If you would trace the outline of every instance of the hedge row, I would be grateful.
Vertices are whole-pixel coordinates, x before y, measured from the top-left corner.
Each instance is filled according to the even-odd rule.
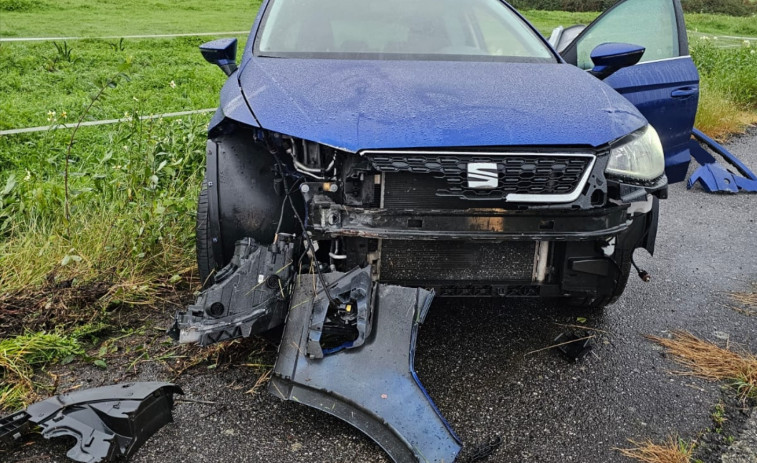
[[[554,10],[577,12],[602,11],[613,5],[617,0],[510,0],[512,5],[519,9]],[[737,16],[747,16],[757,14],[757,3],[749,0],[681,0],[684,11],[699,13],[716,13]]]

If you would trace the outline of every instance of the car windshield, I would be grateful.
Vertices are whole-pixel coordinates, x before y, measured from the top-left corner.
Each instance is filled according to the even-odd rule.
[[[513,11],[499,0],[271,0],[264,15],[255,43],[255,56],[318,58],[364,59],[420,59],[498,61],[557,62],[556,58],[540,37]]]

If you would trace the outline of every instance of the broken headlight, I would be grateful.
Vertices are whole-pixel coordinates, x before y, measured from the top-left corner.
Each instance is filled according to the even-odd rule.
[[[664,174],[664,152],[658,134],[651,125],[647,126],[625,138],[618,144],[611,148],[609,161],[606,170],[606,174],[637,180],[647,181],[656,179]]]

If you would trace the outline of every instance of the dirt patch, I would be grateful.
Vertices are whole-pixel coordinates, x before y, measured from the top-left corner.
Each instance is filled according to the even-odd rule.
[[[60,284],[8,294],[0,295],[0,337],[6,337],[22,333],[29,328],[36,331],[49,329],[61,324],[67,325],[87,322],[96,317],[98,301],[107,293],[112,285],[103,281],[87,282],[73,287],[70,280]]]
[[[105,320],[119,328],[138,326],[145,316],[155,312],[157,308],[175,310],[185,306],[193,300],[193,288],[197,287],[198,282],[193,280],[182,280],[175,284],[152,285],[149,297],[139,301],[125,301],[120,298],[124,288],[122,284],[113,284],[109,278],[82,282],[71,280],[56,281],[52,274],[43,286],[12,293],[0,294],[0,337],[6,337],[22,334],[27,331],[43,331],[78,326]]]

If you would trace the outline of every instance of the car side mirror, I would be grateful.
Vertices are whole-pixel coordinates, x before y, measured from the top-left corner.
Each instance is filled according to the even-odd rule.
[[[637,45],[625,43],[603,43],[594,48],[591,53],[590,57],[595,66],[588,72],[600,79],[604,79],[622,68],[631,66],[637,64],[645,51],[645,47]]]
[[[223,38],[204,43],[199,48],[205,60],[220,67],[223,72],[229,77],[237,68],[236,62],[237,38]]]

